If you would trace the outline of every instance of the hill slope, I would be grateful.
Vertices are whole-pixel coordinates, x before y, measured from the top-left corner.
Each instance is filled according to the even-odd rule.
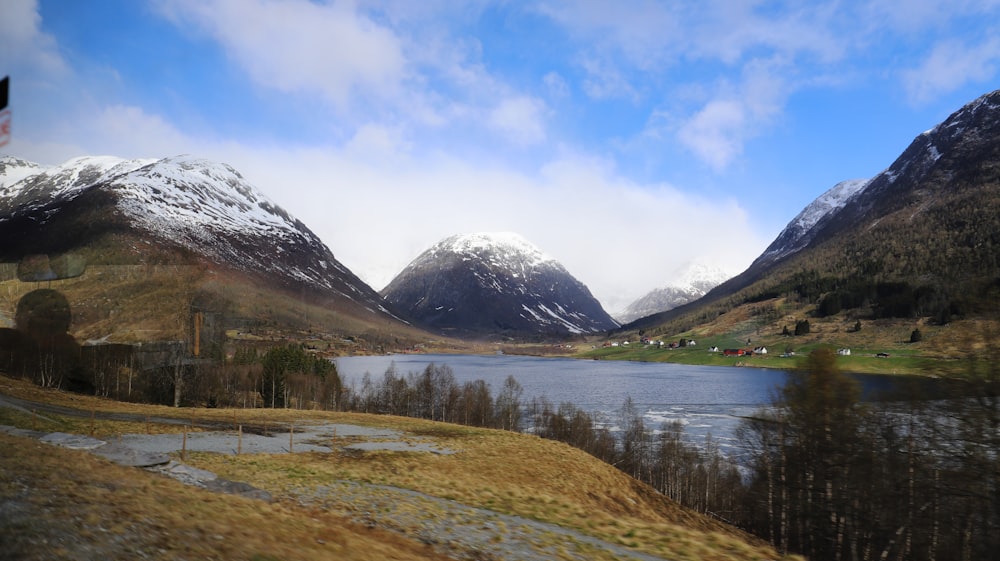
[[[92,552],[92,557],[120,558],[140,551],[155,559],[193,557],[320,559],[422,558],[561,559],[567,555],[595,560],[652,559],[732,561],[781,558],[773,549],[724,524],[675,505],[614,468],[568,445],[528,435],[385,416],[289,410],[230,410],[141,406],[40,389],[0,376],[0,393],[64,408],[60,414],[35,415],[9,408],[0,398],[0,424],[38,431],[89,434],[112,442],[129,433],[173,433],[175,443],[184,423],[220,432],[227,446],[224,453],[188,452],[184,463],[269,492],[275,500],[269,503],[183,485],[152,472],[116,465],[83,451],[56,448],[25,437],[0,436],[10,453],[0,457],[0,469],[10,484],[0,484],[0,528],[18,531],[0,533],[8,550],[43,559],[64,555],[65,550]],[[307,425],[328,427],[319,445],[331,451],[260,454],[232,454],[234,419],[247,427],[265,422],[272,432]],[[458,451],[453,454],[351,450],[347,447],[365,438],[344,433],[349,427],[384,434]],[[460,513],[479,518],[470,527]],[[287,431],[280,441],[289,444]]]
[[[717,315],[738,305],[787,296],[806,312],[821,317],[851,309],[861,319],[930,317],[941,323],[957,318],[990,317],[1000,292],[1000,160],[1000,90],[985,95],[960,109],[939,125],[917,137],[887,169],[866,183],[843,183],[818,199],[810,208],[828,208],[816,221],[800,221],[809,209],[792,221],[775,242],[743,273],[724,283],[691,305],[637,322],[634,327],[650,327],[680,320],[665,330],[673,331]],[[823,202],[838,192],[836,205]]]
[[[279,300],[295,297],[306,305],[338,310],[362,322],[399,323],[380,296],[335,259],[328,247],[308,228],[264,196],[230,166],[186,156],[154,160],[125,160],[109,157],[82,157],[49,169],[9,157],[0,159],[0,237],[6,241],[0,248],[0,262],[16,263],[31,255],[48,255],[51,261],[70,253],[94,275],[107,267],[115,267],[116,276],[105,270],[100,283],[91,282],[93,290],[72,302],[85,310],[104,284],[107,294],[100,296],[124,307],[114,312],[125,323],[138,314],[135,306],[150,307],[151,286],[140,292],[145,298],[120,299],[126,283],[119,286],[120,277],[132,275],[136,282],[159,285],[174,293],[161,299],[163,316],[183,315],[190,306],[216,310],[241,308],[246,323],[265,319],[248,308],[253,300],[259,308],[275,307]],[[70,276],[43,266],[26,276],[27,267],[18,269],[22,282]],[[196,294],[214,286],[213,294],[199,299]],[[162,331],[152,337],[178,338]],[[130,330],[130,326],[120,324],[116,330]],[[277,313],[265,321],[280,321]],[[127,275],[122,268],[133,267]]]

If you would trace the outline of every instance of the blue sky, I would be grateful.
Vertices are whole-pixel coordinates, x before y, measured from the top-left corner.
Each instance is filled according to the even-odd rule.
[[[322,237],[341,261],[378,290],[425,248],[454,233],[515,230],[561,262],[613,312],[655,287],[665,284],[691,261],[708,262],[738,274],[806,204],[841,180],[870,177],[887,167],[913,139],[974,98],[1000,87],[1000,0],[787,1],[447,1],[163,0],[141,1],[5,0],[0,9],[0,74],[10,74],[14,140],[0,151],[49,165],[86,154],[154,158],[186,153],[228,163]]]

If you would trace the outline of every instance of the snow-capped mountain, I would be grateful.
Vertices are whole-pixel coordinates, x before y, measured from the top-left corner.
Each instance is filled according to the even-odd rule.
[[[692,263],[680,271],[670,283],[665,286],[655,289],[630,304],[624,311],[617,315],[617,319],[623,323],[628,323],[640,318],[663,312],[694,301],[703,296],[710,290],[727,280],[731,275],[716,267],[701,263]]]
[[[772,262],[794,253],[808,245],[815,235],[817,225],[823,219],[835,214],[846,205],[851,198],[863,190],[870,181],[866,179],[855,179],[840,182],[814,200],[788,224],[757,260],[763,262]]]
[[[996,158],[1000,131],[1000,90],[985,95],[967,104],[938,125],[916,137],[902,154],[886,169],[868,181],[860,180],[843,182],[822,195],[795,218],[748,270],[759,272],[768,266],[807,248],[842,235],[857,233],[859,229],[870,229],[887,217],[907,207],[914,206],[910,220],[922,210],[933,208],[945,198],[956,195],[956,187],[982,185],[987,177],[978,170],[973,178],[962,177],[970,170],[978,169]]]
[[[943,197],[955,195],[969,189],[977,189],[995,180],[995,163],[1000,155],[1000,89],[982,96],[964,106],[938,125],[916,137],[902,154],[885,170],[877,175],[836,214],[819,226],[817,235],[822,237],[879,220],[884,216],[913,205],[926,209],[941,201]]]
[[[1000,165],[1000,89],[986,94],[959,109],[942,122],[916,137],[891,165],[870,180],[846,182],[838,185],[804,209],[758,259],[744,272],[709,292],[697,302],[723,309],[740,303],[755,302],[796,293],[801,301],[821,305],[819,313],[834,314],[843,309],[857,309],[873,317],[931,317],[943,323],[954,317],[994,317],[997,281],[1000,276]],[[697,304],[636,321],[629,327],[653,327],[687,314],[692,318],[705,311]]]
[[[408,265],[381,293],[398,310],[419,324],[436,329],[475,334],[552,335],[596,333],[617,327],[617,323],[607,314],[585,286],[569,274],[563,266],[516,233],[477,233],[449,237],[430,248]]]
[[[34,175],[40,172],[40,167],[38,164],[9,156],[0,157],[0,190],[5,188],[24,179],[29,176]]]
[[[0,158],[0,234],[6,241],[0,259],[15,260],[28,253],[62,253],[98,237],[121,232],[138,232],[143,239],[154,240],[159,246],[178,248],[213,263],[255,275],[266,275],[287,286],[303,286],[339,294],[377,313],[387,313],[378,294],[340,264],[322,241],[304,225],[267,198],[228,165],[188,156],[179,156],[155,160],[127,160],[111,157],[80,157],[50,168],[8,157]]]

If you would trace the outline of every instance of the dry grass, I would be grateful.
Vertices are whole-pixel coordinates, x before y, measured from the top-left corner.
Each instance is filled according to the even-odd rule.
[[[141,528],[157,544],[172,543],[169,552],[180,553],[200,540],[213,552],[238,541],[244,544],[237,558],[251,552],[293,559],[283,547],[286,532],[298,558],[307,559],[340,546],[345,560],[353,545],[364,543],[368,535],[331,515],[294,508],[292,497],[338,480],[389,485],[504,513],[554,523],[627,547],[676,560],[739,560],[779,558],[772,548],[728,526],[679,507],[615,469],[568,445],[527,435],[395,417],[288,410],[177,409],[131,404],[44,390],[16,380],[0,379],[0,393],[72,407],[85,413],[81,419],[47,415],[59,426],[38,426],[41,421],[25,413],[5,413],[0,422],[43,430],[88,433],[87,411],[191,419],[198,423],[268,423],[271,427],[289,423],[334,422],[391,428],[434,440],[437,444],[460,452],[452,455],[381,452],[327,454],[315,453],[227,456],[203,453],[189,454],[187,463],[266,490],[279,499],[278,505],[254,505],[241,499],[209,494],[133,469],[120,468],[89,456],[24,442],[2,442],[19,453],[3,460],[4,481],[24,481],[32,497],[49,496],[68,507],[50,515],[59,520],[80,504],[87,516],[121,525],[127,520],[152,521]],[[144,423],[99,420],[98,436],[145,431]],[[410,541],[378,536],[378,545],[403,551]],[[45,464],[35,478],[29,466],[34,460]],[[156,425],[158,431],[181,431],[181,426]],[[369,558],[395,558],[392,550]],[[17,492],[8,485],[3,491],[5,497]],[[411,558],[420,558],[418,545]]]
[[[278,502],[273,504],[205,491],[136,469],[121,467],[84,452],[67,450],[0,434],[4,454],[0,459],[0,547],[5,557],[27,560],[121,558],[125,555],[150,559],[335,559],[366,560],[397,559],[444,559],[417,543],[390,532],[360,527],[324,512],[304,510]]]
[[[223,316],[229,321],[259,325],[268,340],[304,340],[325,333],[333,347],[342,340],[338,334],[354,334],[357,340],[371,339],[367,345],[382,341],[402,341],[401,346],[426,341],[430,336],[424,332],[402,323],[379,318],[351,301],[273,286],[244,274],[203,265],[177,265],[89,265],[82,276],[42,283],[22,282],[12,278],[0,277],[0,327],[11,327],[18,301],[27,293],[38,288],[50,288],[61,292],[69,301],[73,316],[71,335],[79,341],[107,338],[107,342],[122,343],[186,340],[190,337],[191,311],[193,303]],[[183,258],[172,256],[170,261],[183,262]]]
[[[450,456],[381,452],[358,454],[306,454],[232,457],[197,453],[191,463],[229,478],[251,482],[278,495],[296,493],[337,480],[349,480],[410,489],[470,505],[565,526],[602,539],[649,553],[679,560],[773,559],[777,557],[772,549],[727,526],[678,507],[626,475],[580,451],[563,444],[526,435],[479,429],[452,430],[448,425],[436,438],[443,445],[461,452]],[[433,424],[400,419],[390,423],[393,428],[435,433]]]

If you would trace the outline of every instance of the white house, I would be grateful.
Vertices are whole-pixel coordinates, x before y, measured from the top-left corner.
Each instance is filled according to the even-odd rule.
[[[837,354],[843,356],[850,356],[851,354],[851,349],[849,348],[842,348],[838,349]]]

